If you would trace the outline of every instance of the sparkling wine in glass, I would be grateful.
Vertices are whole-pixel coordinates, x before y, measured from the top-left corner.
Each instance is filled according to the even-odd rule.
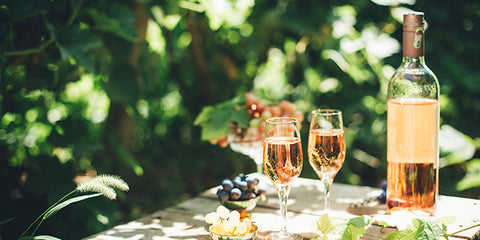
[[[309,133],[308,148],[308,155],[310,164],[317,174],[324,185],[325,197],[324,213],[327,213],[329,208],[329,196],[332,183],[335,176],[342,166],[345,158],[345,146],[342,115],[341,110],[329,109],[320,109],[312,111]]]
[[[291,186],[293,182],[301,173],[303,162],[303,157],[299,129],[299,124],[297,119],[288,117],[277,117],[266,120],[263,156],[263,165],[266,174],[276,188],[281,203],[280,206],[283,224],[279,232],[270,233],[265,239],[270,239],[275,240],[280,239],[284,240],[291,239],[303,239],[300,235],[287,232],[286,216],[287,210],[287,201]]]

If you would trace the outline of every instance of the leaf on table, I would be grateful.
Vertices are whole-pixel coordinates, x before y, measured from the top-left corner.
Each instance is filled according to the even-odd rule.
[[[323,214],[317,222],[317,230],[322,232],[323,234],[327,234],[331,231],[332,231],[335,225],[331,220],[328,215],[329,214]]]
[[[425,240],[429,240],[440,239],[440,237],[446,235],[446,227],[440,220],[435,218],[424,219],[420,219],[414,218],[411,227],[405,230],[390,233],[384,240],[419,240],[417,239]]]
[[[344,240],[356,240],[360,238],[365,232],[366,234],[366,227],[368,227],[371,223],[373,219],[369,216],[364,215],[364,216],[357,217],[350,219],[347,223],[347,227],[343,233],[341,239]]]
[[[230,131],[230,123],[235,122],[241,126],[248,126],[249,119],[249,115],[244,106],[245,100],[245,95],[240,95],[240,96],[214,106],[208,106],[203,108],[201,112],[197,117],[193,125],[202,126],[202,140],[213,140],[223,138],[227,136]]]

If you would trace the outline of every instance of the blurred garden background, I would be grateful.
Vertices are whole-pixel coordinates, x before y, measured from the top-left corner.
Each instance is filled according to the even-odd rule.
[[[305,113],[320,106],[343,110],[347,142],[346,162],[334,181],[348,184],[376,186],[386,177],[386,92],[388,81],[401,62],[402,13],[423,10],[428,26],[426,33],[426,63],[438,77],[441,86],[440,179],[440,194],[476,198],[480,198],[480,3],[476,0],[455,1],[439,0],[344,0],[338,1],[296,0],[0,0],[0,239],[16,239],[37,216],[62,196],[74,189],[78,180],[98,173],[120,175],[131,186],[129,193],[120,193],[118,200],[93,199],[67,207],[44,223],[37,233],[51,235],[64,239],[79,239],[188,199],[207,189],[218,185],[223,178],[256,171],[255,163],[246,156],[201,140],[201,129],[193,124],[203,107],[220,103],[251,91],[261,98],[273,101],[288,100]],[[301,177],[317,178],[306,159]],[[304,143],[308,135],[305,126],[302,130]]]

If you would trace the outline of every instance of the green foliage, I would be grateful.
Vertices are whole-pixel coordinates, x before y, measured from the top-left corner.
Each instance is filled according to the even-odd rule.
[[[211,1],[91,0],[51,1],[47,0],[12,1],[0,2],[0,194],[1,217],[0,238],[11,239],[19,235],[27,220],[36,217],[34,213],[46,208],[74,186],[73,179],[92,172],[113,172],[124,177],[139,194],[121,195],[114,206],[93,198],[94,204],[73,205],[54,217],[59,221],[48,221],[38,230],[65,239],[77,239],[111,227],[119,221],[127,221],[186,199],[217,184],[219,179],[255,170],[255,164],[246,157],[203,141],[199,125],[215,123],[208,112],[194,124],[203,107],[220,103],[251,91],[261,98],[276,101],[284,99],[294,102],[300,111],[305,112],[321,107],[343,109],[347,146],[346,162],[334,181],[375,186],[386,177],[386,126],[385,99],[388,80],[400,63],[401,11],[408,9],[424,12],[428,23],[426,50],[426,63],[436,73],[441,85],[441,125],[455,128],[454,138],[446,127],[447,137],[441,138],[440,193],[479,198],[477,163],[480,131],[479,123],[480,90],[479,71],[475,60],[480,54],[478,25],[480,4],[472,0],[457,3],[431,0],[400,4],[396,1],[278,1],[222,0],[213,6]],[[212,124],[208,134],[225,134],[227,125]],[[305,166],[301,176],[317,178],[310,166]],[[70,222],[79,223],[77,229],[67,229]],[[301,134],[306,141],[308,128],[303,127]],[[233,119],[239,116],[227,114],[220,119]],[[458,16],[447,21],[444,16]],[[453,144],[445,139],[456,139]]]
[[[115,188],[124,191],[128,191],[129,187],[120,177],[107,175],[104,175],[96,177],[78,185],[76,189],[67,194],[61,198],[53,204],[39,216],[38,216],[36,220],[31,223],[24,232],[20,235],[19,239],[58,239],[50,236],[39,235],[41,236],[34,236],[43,221],[49,218],[60,210],[74,203],[82,201],[91,198],[97,197],[102,195],[110,199],[115,199],[116,197]],[[68,197],[78,192],[82,193],[89,192],[98,192],[94,194],[84,195],[71,198]],[[33,227],[35,227],[32,232],[29,238],[23,236],[28,233]]]
[[[239,126],[246,127],[250,119],[248,114],[245,108],[245,95],[240,95],[240,96],[215,106],[208,106],[203,109],[195,120],[194,125],[201,126],[202,128],[202,140],[213,140],[226,137],[230,131],[231,127],[231,122],[236,122]]]
[[[317,230],[321,233],[312,239],[317,240],[339,240],[356,240],[363,236],[367,235],[377,239],[392,240],[416,240],[420,239],[427,240],[435,240],[443,238],[447,239],[449,237],[469,229],[480,225],[480,224],[469,226],[454,233],[447,233],[447,224],[452,223],[454,219],[450,217],[444,217],[440,218],[430,217],[426,218],[400,217],[400,220],[396,219],[397,223],[401,221],[412,221],[405,229],[399,229],[395,224],[391,225],[382,220],[376,216],[369,216],[365,215],[353,218],[343,221],[336,219],[329,218],[327,214],[323,214],[317,222]],[[373,224],[379,225],[385,227],[396,227],[397,231],[391,232],[385,237],[377,236],[367,232],[367,230]]]

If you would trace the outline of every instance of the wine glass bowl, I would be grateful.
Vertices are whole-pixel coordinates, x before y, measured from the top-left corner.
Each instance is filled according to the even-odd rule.
[[[317,174],[324,185],[325,197],[325,213],[327,213],[329,206],[328,200],[331,186],[334,178],[344,163],[345,155],[345,145],[342,114],[340,110],[332,109],[318,109],[311,112],[308,146],[308,155],[310,164]]]
[[[231,149],[237,152],[248,156],[255,161],[257,168],[257,172],[261,174],[263,172],[262,163],[263,163],[262,156],[263,138],[264,132],[262,128],[256,127],[242,127],[235,125],[231,127],[231,130],[227,138]]]
[[[280,209],[283,224],[279,232],[271,233],[264,238],[273,240],[280,239],[284,240],[291,239],[303,239],[300,235],[287,232],[286,216],[287,208],[287,201],[291,185],[296,178],[300,175],[303,164],[303,157],[299,129],[299,124],[297,119],[288,117],[278,117],[266,119],[263,157],[263,165],[266,175],[271,181],[278,193],[280,201]]]

